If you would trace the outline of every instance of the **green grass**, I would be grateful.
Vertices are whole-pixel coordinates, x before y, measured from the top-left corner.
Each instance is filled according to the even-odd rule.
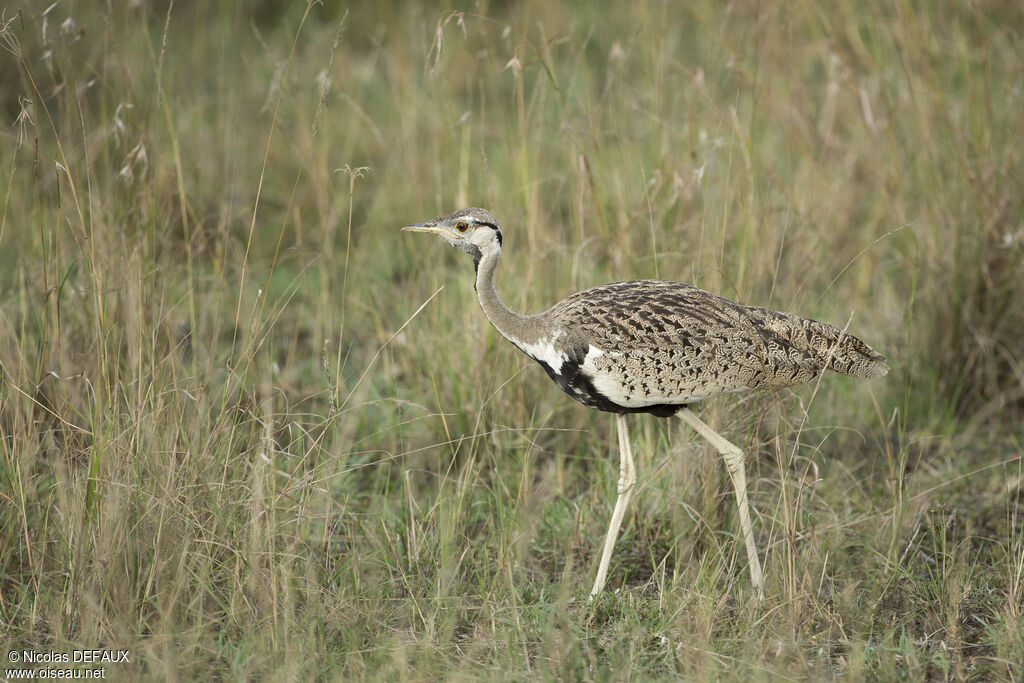
[[[1024,676],[1023,366],[1024,128],[1020,123],[1024,15],[1016,4],[840,3],[640,3],[626,7],[476,4],[464,14],[405,5],[341,7],[200,1],[153,9],[87,1],[6,9],[0,64],[0,439],[0,650],[130,649],[133,663],[107,668],[118,678],[593,679],[1018,679]],[[746,450],[755,524],[767,580],[765,605],[753,600],[730,487],[718,456],[674,421],[632,419],[640,482],[611,566],[608,592],[586,602],[618,478],[613,418],[578,406],[490,328],[474,300],[469,261],[427,237],[397,230],[463,205],[488,206],[503,223],[506,247],[497,285],[511,307],[532,313],[583,287],[641,276],[683,280],[741,300],[844,324],[890,358],[891,375],[868,383],[834,376],[795,391],[719,398],[700,408],[703,419]]]

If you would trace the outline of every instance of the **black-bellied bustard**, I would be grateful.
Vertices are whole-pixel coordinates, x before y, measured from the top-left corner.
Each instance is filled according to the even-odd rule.
[[[832,325],[767,309],[747,306],[682,283],[651,280],[628,281],[599,286],[572,295],[542,313],[524,316],[511,311],[498,297],[493,280],[502,245],[502,232],[492,213],[478,208],[466,208],[402,230],[433,233],[473,257],[476,268],[475,288],[484,313],[500,334],[537,362],[562,389],[581,404],[616,414],[620,463],[617,501],[611,518],[591,597],[602,591],[620,524],[633,492],[636,476],[625,414],[649,412],[660,417],[677,416],[693,428],[724,457],[735,491],[753,586],[759,597],[763,595],[763,574],[754,541],[746,489],[743,452],[704,423],[688,408],[689,404],[721,394],[770,387],[782,387],[810,381],[826,369],[858,377],[878,377],[889,371],[884,357],[857,338]]]

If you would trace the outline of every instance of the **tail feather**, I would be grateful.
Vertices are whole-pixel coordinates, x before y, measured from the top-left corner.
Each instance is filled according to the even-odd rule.
[[[776,335],[780,346],[795,349],[796,364],[803,364],[799,359],[802,355],[811,364],[809,368],[819,372],[823,368],[859,378],[872,378],[887,375],[889,368],[885,358],[860,339],[833,325],[787,313],[783,313],[762,309],[755,309],[767,330]]]
[[[824,348],[819,346],[816,350],[821,354],[827,369],[843,374],[861,378],[872,378],[886,375],[889,370],[886,358],[860,339],[830,324],[807,320],[807,325],[815,336],[819,335],[827,340]]]

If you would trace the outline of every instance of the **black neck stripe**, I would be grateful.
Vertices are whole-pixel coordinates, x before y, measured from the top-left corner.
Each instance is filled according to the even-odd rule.
[[[502,234],[500,228],[496,224],[484,221],[478,219],[474,219],[474,221],[477,225],[484,226],[488,227],[492,229],[496,232],[497,239],[499,247],[502,246]]]

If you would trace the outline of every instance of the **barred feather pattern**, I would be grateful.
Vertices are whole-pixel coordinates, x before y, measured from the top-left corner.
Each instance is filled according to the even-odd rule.
[[[885,358],[859,339],[830,324],[772,310],[740,304],[692,286],[676,282],[641,280],[607,284],[572,295],[533,319],[552,329],[561,330],[555,346],[566,362],[554,370],[542,361],[549,374],[574,398],[595,408],[669,414],[675,407],[723,393],[771,387],[782,387],[812,381],[826,369],[866,379],[888,373]]]

